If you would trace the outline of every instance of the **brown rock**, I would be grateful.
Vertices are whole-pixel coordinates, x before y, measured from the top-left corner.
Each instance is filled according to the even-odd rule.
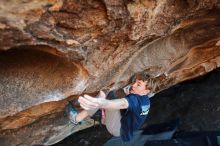
[[[71,133],[72,126],[68,128],[67,120],[62,112],[67,100],[73,99],[77,100],[78,95],[85,93],[92,93],[102,89],[116,89],[127,84],[130,77],[138,72],[144,72],[151,75],[155,80],[156,87],[154,92],[158,92],[183,81],[203,75],[220,66],[220,50],[219,46],[220,36],[220,2],[216,0],[187,1],[175,0],[155,1],[149,0],[129,1],[115,0],[95,1],[55,0],[33,0],[29,1],[4,1],[0,2],[0,91],[0,145],[17,145],[51,144],[60,140]],[[91,125],[87,119],[88,124],[77,129],[82,129]]]

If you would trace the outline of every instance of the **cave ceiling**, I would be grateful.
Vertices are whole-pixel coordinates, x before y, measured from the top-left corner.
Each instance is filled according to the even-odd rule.
[[[127,84],[131,76],[138,72],[144,72],[152,77],[155,81],[154,92],[159,92],[181,82],[204,75],[220,66],[220,0],[133,0],[30,0],[1,0],[0,5],[0,123],[0,130],[4,131],[1,137],[3,142],[8,145],[21,143],[32,144],[53,144],[73,132],[62,116],[62,112],[67,100],[76,99],[78,95],[86,93],[93,93],[103,89],[116,89]],[[24,142],[20,136],[26,132],[33,136]],[[46,130],[39,127],[44,122],[50,125]],[[88,127],[91,123],[88,118],[86,127],[81,126],[78,130]],[[32,133],[36,128],[38,133]],[[8,137],[12,132],[14,137]],[[56,117],[61,117],[57,122]],[[31,123],[33,127],[28,127]]]

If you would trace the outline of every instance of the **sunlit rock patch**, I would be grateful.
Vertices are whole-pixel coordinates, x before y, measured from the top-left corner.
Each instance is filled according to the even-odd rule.
[[[56,129],[57,123],[50,119],[55,119],[58,114],[63,121],[62,126],[66,125],[68,121],[62,112],[68,100],[74,99],[76,102],[78,95],[86,93],[94,93],[102,89],[117,89],[127,84],[131,76],[138,72],[144,72],[154,78],[155,82],[155,87],[152,92],[159,92],[176,84],[205,74],[219,67],[220,65],[220,2],[217,0],[186,1],[178,0],[150,1],[152,0],[129,1],[115,0],[110,1],[88,0],[83,1],[57,0],[31,0],[29,1],[0,1],[0,8],[0,120],[1,136],[8,145],[19,144],[25,144],[29,145],[51,143],[57,142],[67,135],[74,131],[68,129],[66,135],[62,137],[58,134],[64,132],[61,128],[58,131],[54,130],[54,134],[48,134],[51,129]],[[37,136],[30,136],[27,141],[21,138],[23,133],[30,133],[32,128],[42,133]],[[45,129],[38,124],[45,119],[51,127]],[[33,124],[35,128],[28,127]],[[8,138],[14,133],[14,137]],[[86,126],[78,129],[79,130],[85,128]],[[91,126],[91,122],[87,126]],[[81,110],[78,106],[77,109]]]

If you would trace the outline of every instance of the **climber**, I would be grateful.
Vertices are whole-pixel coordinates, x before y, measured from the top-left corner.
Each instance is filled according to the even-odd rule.
[[[67,115],[71,122],[76,125],[81,121],[88,116],[92,116],[98,109],[105,109],[105,116],[103,116],[103,121],[106,126],[107,130],[115,137],[119,137],[126,142],[132,139],[133,132],[141,127],[145,120],[148,114],[150,106],[150,103],[148,95],[150,92],[152,85],[149,85],[153,82],[149,77],[142,73],[140,73],[135,75],[133,81],[134,81],[128,90],[124,89],[126,96],[123,98],[118,99],[115,94],[115,91],[111,91],[108,96],[102,91],[100,91],[98,96],[95,98],[88,95],[81,96],[77,99],[80,105],[84,110],[78,113],[74,107],[70,103],[66,108]]]

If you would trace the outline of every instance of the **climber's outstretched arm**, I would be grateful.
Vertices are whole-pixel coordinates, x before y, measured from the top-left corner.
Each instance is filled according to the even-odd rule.
[[[83,95],[85,96],[80,96],[78,100],[80,104],[81,107],[86,110],[97,109],[97,108],[110,109],[116,110],[120,109],[124,109],[128,108],[128,102],[125,98],[109,100],[104,98],[95,98],[88,95]],[[101,91],[101,94],[103,94],[105,93]]]

